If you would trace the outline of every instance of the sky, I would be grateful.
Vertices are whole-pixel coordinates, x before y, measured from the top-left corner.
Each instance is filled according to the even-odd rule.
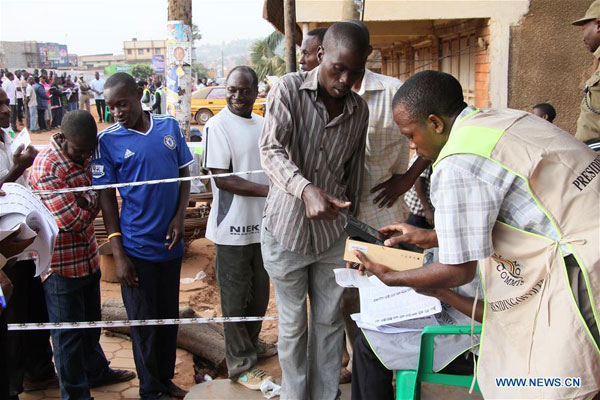
[[[62,44],[67,43],[69,53],[83,55],[107,53],[123,54],[123,41],[134,37],[140,40],[165,38],[168,0],[0,0],[0,41],[10,41],[33,40],[40,42],[56,42]],[[273,27],[262,18],[263,0],[192,0],[192,21],[199,26],[199,30],[203,37],[197,45],[206,44],[217,44],[237,39],[252,39],[264,37],[273,31]]]

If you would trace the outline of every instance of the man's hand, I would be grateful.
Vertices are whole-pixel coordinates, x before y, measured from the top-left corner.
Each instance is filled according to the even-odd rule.
[[[176,215],[171,221],[168,227],[167,232],[166,238],[167,242],[165,244],[170,251],[183,237],[184,233],[184,217],[182,216]]]
[[[387,236],[391,236],[397,233],[401,233],[401,235],[396,237],[391,237],[384,242],[385,246],[392,247],[400,243],[408,243],[416,245],[424,249],[435,247],[437,247],[437,236],[434,230],[422,229],[406,223],[389,225],[379,229],[379,231]]]
[[[378,277],[382,282],[387,284],[386,280],[390,273],[398,272],[383,265],[371,262],[367,256],[359,250],[355,250],[353,253],[360,261],[360,265],[358,266],[358,270],[361,275],[363,275],[365,270],[369,271]]]
[[[22,228],[20,226],[17,230],[2,240],[0,242],[0,252],[6,259],[16,256],[20,254],[28,247],[32,244],[35,239],[35,237],[29,239],[21,240],[15,239],[20,233]]]
[[[13,286],[11,281],[6,274],[2,271],[0,271],[0,285],[6,301],[8,302],[13,292]]]
[[[329,194],[311,183],[304,188],[302,195],[302,199],[305,205],[306,215],[308,219],[327,220],[336,220],[339,214],[337,210],[341,209],[351,207],[351,202],[347,201],[343,201]]]
[[[13,156],[13,160],[14,164],[24,171],[32,165],[34,160],[38,153],[34,146],[29,146],[24,150],[24,145],[20,145],[15,152]]]
[[[382,191],[375,198],[373,201],[374,204],[379,204],[380,208],[387,206],[388,208],[393,206],[397,199],[411,188],[413,184],[412,180],[406,178],[406,174],[394,174],[390,179],[372,188],[371,193]]]
[[[139,280],[136,272],[135,267],[127,255],[122,255],[115,258],[116,274],[121,284],[127,287],[134,288],[139,287]]]

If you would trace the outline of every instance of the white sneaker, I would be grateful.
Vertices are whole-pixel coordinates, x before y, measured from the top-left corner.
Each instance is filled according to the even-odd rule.
[[[252,368],[243,374],[238,377],[237,382],[242,385],[251,390],[260,390],[260,387],[263,381],[267,379],[274,379],[264,371],[258,368]]]

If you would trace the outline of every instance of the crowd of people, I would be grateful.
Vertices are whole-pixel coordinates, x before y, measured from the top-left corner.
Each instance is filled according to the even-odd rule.
[[[203,130],[203,150],[193,155],[175,118],[163,114],[161,82],[139,81],[122,72],[86,85],[115,118],[116,123],[98,133],[94,119],[86,110],[55,111],[62,129],[39,154],[31,147],[5,152],[13,139],[3,130],[0,145],[0,183],[16,181],[35,190],[52,190],[102,184],[188,177],[195,158],[212,174],[213,201],[205,236],[216,244],[216,273],[223,317],[265,316],[270,284],[274,285],[279,324],[277,349],[259,339],[261,322],[226,323],[224,329],[228,378],[255,391],[271,376],[257,366],[257,359],[278,353],[281,370],[281,399],[338,399],[340,382],[352,381],[352,399],[393,399],[393,370],[417,368],[420,332],[386,333],[357,327],[349,316],[360,309],[358,292],[335,284],[334,269],[347,267],[375,275],[388,286],[408,286],[445,304],[435,317],[439,325],[484,324],[482,337],[441,338],[436,344],[434,370],[469,375],[476,361],[478,386],[486,398],[594,398],[600,390],[599,284],[600,280],[600,157],[591,149],[600,138],[598,78],[588,83],[575,136],[552,124],[557,112],[548,102],[535,105],[531,112],[508,109],[478,109],[464,102],[463,89],[455,77],[439,71],[420,71],[405,82],[367,70],[366,61],[372,50],[368,28],[359,21],[345,21],[309,32],[301,45],[300,72],[286,74],[269,90],[264,118],[251,112],[261,83],[251,67],[235,66],[225,80],[227,107],[208,121]],[[100,320],[99,260],[93,222],[101,209],[129,319],[177,318],[185,212],[191,187],[189,181],[120,188],[120,210],[115,189],[72,193],[45,192],[40,199],[55,217],[60,230],[49,272],[40,279],[33,277],[33,260],[25,251],[29,243],[11,235],[0,242],[0,262],[7,265],[0,273],[3,292],[12,297],[0,323]],[[59,378],[62,398],[90,399],[90,388],[134,378],[134,373],[111,369],[99,343],[100,329],[52,330],[52,349],[46,333],[36,338],[0,329],[0,349],[8,355],[0,360],[0,388],[16,399],[25,381],[42,382]],[[187,392],[173,383],[177,325],[130,328],[141,399],[183,398]],[[368,254],[355,250],[358,264],[344,262],[347,235],[343,224],[352,215],[386,235],[386,247],[405,243],[426,254],[424,267],[402,271],[370,261]],[[500,377],[579,377],[579,386],[511,387],[496,384]],[[584,26],[584,39],[590,50],[600,58],[600,0],[596,0],[584,18],[573,23]],[[0,89],[0,126],[5,130],[19,113],[18,103]],[[56,77],[52,82],[61,93],[73,87],[69,80]],[[22,294],[23,288],[38,295],[37,308]],[[265,174],[215,176],[261,169]],[[343,352],[348,352],[349,364],[342,366]],[[45,301],[45,316],[38,312]],[[44,365],[32,368],[32,360]]]
[[[23,127],[34,133],[48,131],[61,126],[63,117],[69,112],[79,109],[89,110],[92,95],[96,98],[102,94],[101,86],[97,89],[92,87],[85,80],[83,73],[73,77],[64,72],[60,75],[52,71],[34,69],[32,73],[25,70],[17,70],[13,72],[8,70],[0,69],[0,79],[3,88],[9,99],[11,111],[10,128],[16,132],[18,128],[17,121]],[[92,83],[99,80],[98,72]]]

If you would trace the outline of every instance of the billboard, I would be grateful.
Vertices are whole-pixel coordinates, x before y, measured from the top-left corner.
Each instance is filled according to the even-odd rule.
[[[161,74],[165,72],[165,55],[153,55],[152,58],[152,65],[154,72],[158,74],[159,73]]]
[[[69,66],[68,50],[66,45],[61,45],[57,43],[38,43],[38,53],[41,67],[46,67],[52,68],[61,67],[65,67]]]

